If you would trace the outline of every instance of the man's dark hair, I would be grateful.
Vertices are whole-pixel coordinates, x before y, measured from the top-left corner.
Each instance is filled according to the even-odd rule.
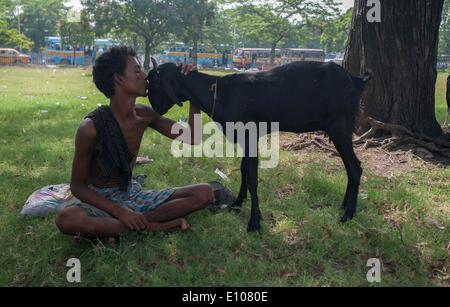
[[[128,56],[136,57],[136,52],[132,48],[124,46],[120,46],[116,47],[113,47],[101,55],[95,62],[93,69],[93,79],[95,84],[100,91],[108,98],[110,98],[115,95],[115,91],[114,74],[117,73],[121,75],[124,75],[127,63]]]

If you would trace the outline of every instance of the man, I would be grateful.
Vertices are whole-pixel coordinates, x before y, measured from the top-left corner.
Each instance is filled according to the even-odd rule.
[[[209,185],[203,184],[159,191],[143,191],[141,186],[132,179],[132,172],[135,165],[144,132],[148,126],[174,140],[182,134],[172,134],[171,129],[175,122],[167,118],[159,116],[151,107],[136,104],[136,97],[147,97],[147,76],[141,69],[135,53],[132,49],[125,47],[114,47],[98,58],[93,69],[94,81],[97,87],[110,101],[110,107],[102,107],[91,113],[81,125],[77,131],[71,183],[71,191],[82,203],[64,209],[57,217],[56,224],[63,234],[104,237],[114,237],[130,231],[148,231],[185,230],[190,227],[184,217],[191,213],[204,208],[214,201],[214,195]],[[191,104],[189,118],[192,134],[186,142],[191,144],[200,142],[194,139],[194,115],[201,112]],[[183,65],[180,69],[186,74],[192,70],[192,66]]]

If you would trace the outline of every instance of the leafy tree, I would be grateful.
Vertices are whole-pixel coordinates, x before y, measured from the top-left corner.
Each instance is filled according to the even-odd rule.
[[[118,1],[110,0],[82,0],[81,3],[83,7],[83,11],[86,15],[88,19],[97,38],[103,37],[107,37],[114,31],[117,26],[117,21],[120,17],[120,6]]]
[[[14,22],[16,24],[14,25],[17,29],[17,22],[16,13],[16,1],[14,0],[1,0],[0,3],[0,20],[6,22],[8,26],[8,27],[12,27]]]
[[[325,24],[320,40],[321,43],[327,53],[335,52],[339,52],[344,53],[350,29],[352,17],[352,9],[349,10],[331,21]]]
[[[270,42],[271,50],[271,64],[273,64],[275,56],[275,51],[278,45],[284,42],[296,31],[303,28],[308,22],[312,18],[325,20],[334,15],[338,12],[337,2],[333,0],[262,0],[257,2],[257,4],[253,4],[243,0],[236,1],[245,9],[245,13],[240,20],[240,24],[249,36],[256,36],[263,40]]]
[[[192,52],[193,64],[195,67],[197,64],[198,44],[203,38],[206,26],[211,25],[216,13],[217,8],[215,2],[206,0],[179,0],[175,2],[176,4],[176,23],[177,27],[176,34],[187,44],[192,44],[193,48]]]
[[[3,20],[0,20],[0,46],[4,47],[8,47],[20,49],[25,50],[30,50],[34,43],[28,39],[25,35],[19,33],[17,29],[9,29],[7,21]]]
[[[117,24],[117,30],[135,34],[137,38],[141,39],[143,44],[145,54],[144,59],[144,67],[149,70],[150,64],[150,53],[156,50],[157,47],[168,38],[169,34],[174,27],[176,10],[174,0],[122,0],[118,9]]]
[[[450,55],[450,0],[445,0],[442,15],[442,21],[440,31],[440,33],[439,54],[443,54]]]
[[[92,45],[95,35],[94,31],[91,28],[88,18],[86,14],[81,14],[80,21],[61,20],[60,29],[60,34],[62,41],[62,46],[71,46],[73,50],[75,59],[75,52],[83,47]],[[73,65],[75,65],[75,61],[73,61]]]
[[[223,11],[218,11],[214,18],[204,28],[202,43],[207,47],[212,50],[220,52],[233,49],[236,45],[238,39],[236,26],[233,18],[230,14],[230,10],[221,10]]]
[[[20,2],[22,6],[23,12],[21,15],[21,27],[22,31],[34,44],[33,50],[37,51],[45,45],[45,36],[50,36],[58,34],[58,20],[64,19],[69,8],[64,5],[65,0],[22,0]]]

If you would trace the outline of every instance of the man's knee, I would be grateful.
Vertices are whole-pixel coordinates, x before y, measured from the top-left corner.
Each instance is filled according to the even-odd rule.
[[[56,219],[56,225],[63,234],[72,235],[84,234],[86,231],[84,223],[86,218],[86,214],[83,209],[75,207],[71,207],[65,209],[59,213]]]

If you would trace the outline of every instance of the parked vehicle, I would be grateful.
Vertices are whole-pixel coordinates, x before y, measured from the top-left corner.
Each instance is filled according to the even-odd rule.
[[[232,57],[228,49],[221,53],[220,52],[212,51],[202,47],[199,47],[197,53],[197,62],[199,66],[206,67],[218,67],[220,66],[225,67],[232,62]],[[159,61],[162,63],[181,63],[192,64],[193,60],[193,52],[191,48],[183,44],[177,44],[174,46],[172,46],[165,50],[163,54],[158,56]]]
[[[27,54],[22,54],[18,51],[14,49],[10,48],[0,48],[0,64],[29,64],[30,62],[30,56],[26,55]]]

